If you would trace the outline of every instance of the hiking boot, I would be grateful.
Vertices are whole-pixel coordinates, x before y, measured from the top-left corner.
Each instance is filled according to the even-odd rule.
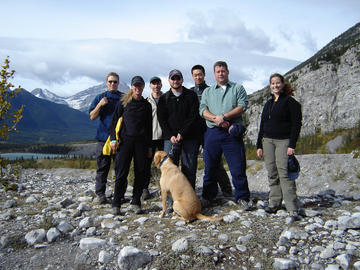
[[[200,201],[202,209],[203,208],[207,208],[212,206],[212,201],[202,198]]]
[[[275,207],[277,206],[272,207],[270,206],[266,206],[264,209],[266,213],[273,214],[277,212],[277,211],[281,209],[281,207]]]
[[[147,200],[151,198],[152,197],[149,191],[149,189],[145,188],[147,189],[143,189],[142,195],[142,199],[145,200]]]
[[[130,208],[132,212],[134,212],[136,214],[142,214],[143,212],[140,205],[132,204]]]
[[[108,202],[106,197],[105,194],[100,194],[102,195],[98,195],[96,199],[96,202],[99,204],[106,204]]]
[[[233,198],[233,195],[231,191],[229,192],[223,191],[222,193],[225,198]]]
[[[289,217],[295,221],[297,221],[301,219],[301,217],[299,215],[298,211],[289,211]]]
[[[121,204],[127,203],[130,202],[130,199],[125,197],[122,197],[121,200]]]
[[[239,199],[237,202],[237,203],[239,206],[241,210],[246,211],[250,211],[254,209],[255,207],[255,206],[252,200],[247,200]]]
[[[113,207],[112,213],[114,214],[112,215],[120,215],[121,214],[120,207]]]

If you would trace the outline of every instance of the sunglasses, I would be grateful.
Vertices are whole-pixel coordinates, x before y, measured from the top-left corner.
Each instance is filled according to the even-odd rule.
[[[113,84],[111,83],[117,84],[118,82],[119,81],[115,81],[109,80],[109,82],[108,80],[109,84]]]
[[[170,79],[174,81],[180,81],[181,79],[181,77],[176,75],[176,76],[171,77]]]

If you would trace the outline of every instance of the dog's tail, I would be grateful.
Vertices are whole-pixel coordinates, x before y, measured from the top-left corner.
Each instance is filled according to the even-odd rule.
[[[220,221],[223,220],[223,217],[213,217],[202,215],[201,213],[197,213],[199,214],[196,214],[196,218],[200,220],[216,221]]]

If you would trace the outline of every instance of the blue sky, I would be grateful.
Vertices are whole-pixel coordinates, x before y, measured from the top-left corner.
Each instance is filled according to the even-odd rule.
[[[206,0],[191,1],[185,0],[177,2],[157,0],[151,1],[104,1],[34,0],[2,0],[0,5],[2,15],[0,37],[0,57],[2,61],[6,56],[10,56],[11,68],[17,70],[12,82],[30,91],[38,87],[47,89],[61,96],[68,96],[103,82],[107,72],[114,71],[120,75],[120,80],[128,84],[133,75],[141,75],[146,80],[155,75],[163,78],[164,91],[168,89],[167,76],[170,70],[176,68],[183,72],[186,87],[192,85],[190,69],[195,64],[203,64],[207,71],[207,82],[213,84],[212,64],[218,60],[225,60],[229,63],[230,80],[243,83],[249,94],[266,86],[269,75],[274,72],[285,73],[311,56],[333,39],[360,21],[360,1],[308,0],[239,1],[235,0],[215,1]],[[150,91],[147,87],[144,96]]]

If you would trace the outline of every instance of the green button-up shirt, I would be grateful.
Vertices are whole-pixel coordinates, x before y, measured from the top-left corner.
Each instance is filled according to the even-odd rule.
[[[247,94],[243,86],[239,84],[229,81],[226,86],[225,92],[222,87],[217,85],[214,85],[205,89],[202,95],[201,101],[199,110],[201,117],[205,109],[209,110],[212,114],[217,115],[225,114],[235,108],[241,106],[245,112],[247,108],[248,104],[248,99]],[[217,127],[214,122],[206,120],[206,123],[209,128]],[[235,122],[241,123],[241,115],[240,117],[231,119]]]

